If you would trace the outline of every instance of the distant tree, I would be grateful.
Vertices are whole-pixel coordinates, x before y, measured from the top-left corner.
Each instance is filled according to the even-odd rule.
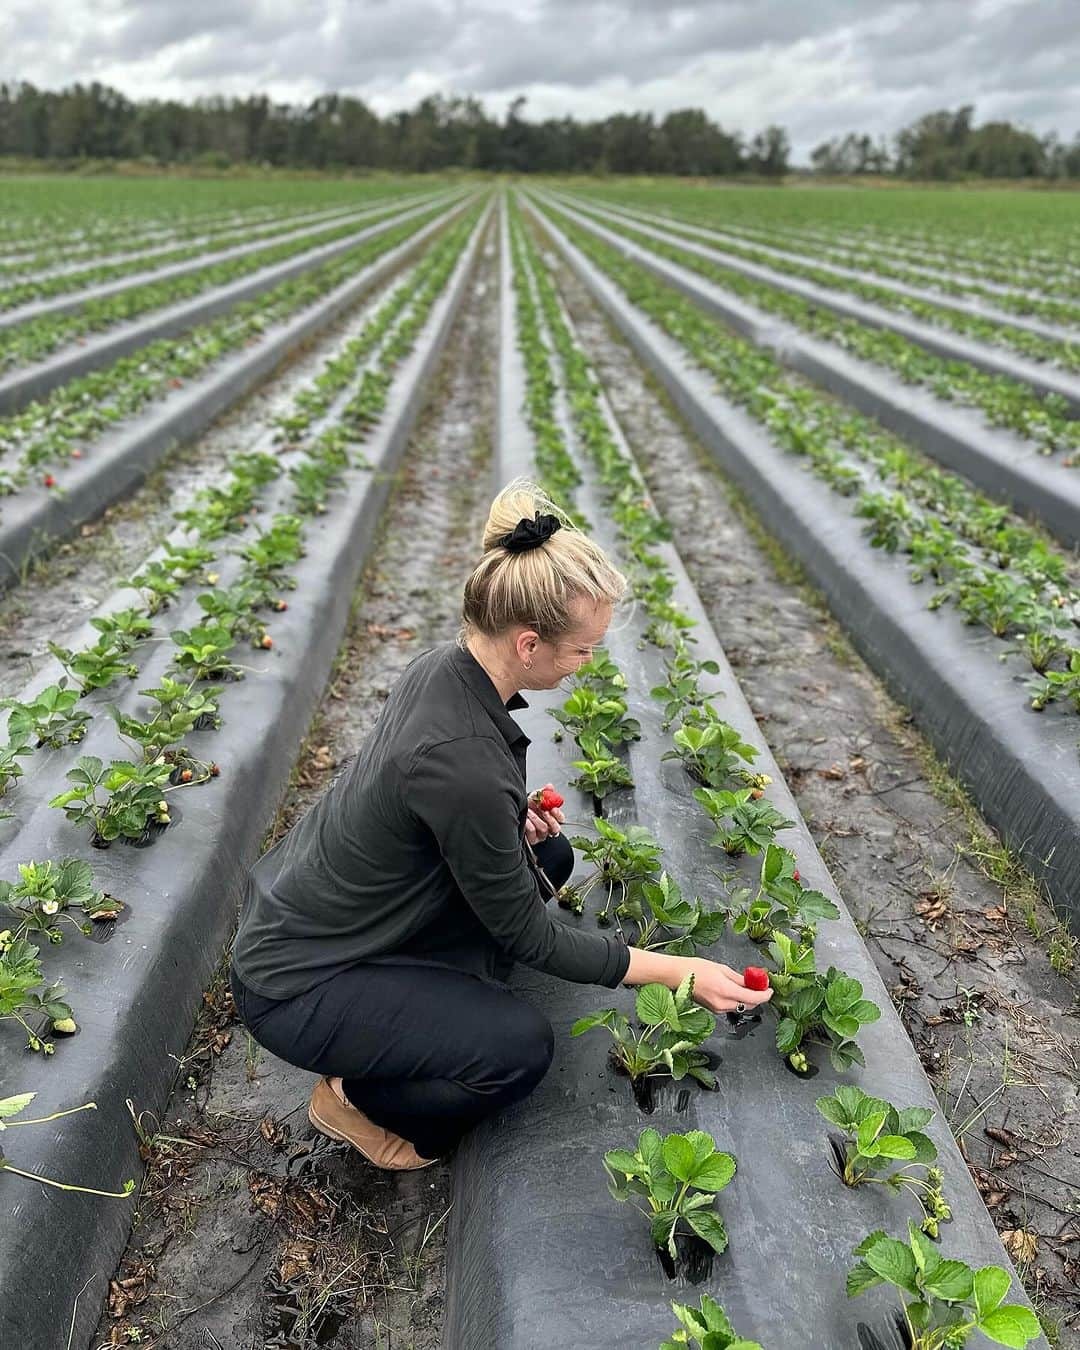
[[[787,173],[790,148],[788,134],[784,128],[774,125],[770,125],[755,135],[751,141],[747,157],[747,165],[751,171],[768,176],[779,177]]]

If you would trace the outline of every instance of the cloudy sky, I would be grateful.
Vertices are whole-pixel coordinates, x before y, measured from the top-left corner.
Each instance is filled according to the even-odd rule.
[[[28,80],[46,89],[98,79],[135,98],[264,92],[276,100],[304,101],[330,89],[354,93],[385,114],[435,92],[472,93],[499,117],[513,96],[526,95],[525,117],[602,116],[621,110],[665,111],[700,105],[726,127],[751,132],[772,121],[788,126],[797,161],[805,161],[815,143],[851,129],[889,134],[930,109],[974,102],[977,122],[1002,117],[1070,139],[1080,130],[1080,18],[1077,0],[3,0],[0,4],[0,80]]]

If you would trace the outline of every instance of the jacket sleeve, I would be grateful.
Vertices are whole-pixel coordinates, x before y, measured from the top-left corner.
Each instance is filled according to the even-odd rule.
[[[623,979],[629,964],[629,950],[615,937],[584,932],[563,922],[546,909],[535,877],[526,860],[521,820],[526,799],[504,751],[489,737],[466,737],[438,744],[417,754],[412,760],[405,794],[410,808],[433,834],[458,887],[471,909],[506,955],[523,964],[570,981],[615,986]]]

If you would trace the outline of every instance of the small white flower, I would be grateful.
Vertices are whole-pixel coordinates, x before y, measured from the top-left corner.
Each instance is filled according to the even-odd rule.
[[[42,911],[47,915],[53,915],[57,913],[59,909],[59,903],[54,900],[47,900],[42,903]]]

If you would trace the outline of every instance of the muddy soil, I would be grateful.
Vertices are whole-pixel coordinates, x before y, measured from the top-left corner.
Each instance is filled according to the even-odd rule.
[[[1076,944],[915,733],[910,719],[849,647],[821,600],[780,553],[568,271],[556,265],[556,277],[595,367],[723,644],[766,736],[883,976],[991,1214],[1055,1345],[1080,1348],[1080,1007],[1074,962]]]
[[[314,1133],[305,1112],[314,1076],[291,1068],[259,1048],[238,1022],[222,980],[205,995],[205,1010],[180,1067],[176,1088],[160,1123],[147,1119],[148,1149],[150,1161],[131,1244],[112,1287],[94,1346],[139,1345],[171,1350],[255,1350],[323,1346],[368,1350],[433,1350],[440,1344],[449,1165],[398,1176],[379,1172],[346,1147]],[[327,787],[369,731],[390,688],[413,655],[457,633],[462,579],[476,556],[490,496],[495,354],[498,335],[494,254],[490,243],[473,278],[471,294],[394,488],[375,555],[362,581],[338,662],[266,846],[280,837]]]
[[[47,640],[68,646],[68,635],[78,628],[106,597],[175,527],[173,512],[187,506],[198,489],[223,477],[233,453],[273,448],[271,418],[290,409],[296,394],[314,378],[345,341],[358,333],[394,283],[390,283],[369,294],[343,317],[284,360],[266,382],[234,408],[224,413],[200,439],[169,454],[134,492],[104,511],[98,519],[84,524],[76,537],[60,545],[53,554],[31,565],[26,578],[15,590],[0,594],[0,696],[14,696],[48,657]]]

